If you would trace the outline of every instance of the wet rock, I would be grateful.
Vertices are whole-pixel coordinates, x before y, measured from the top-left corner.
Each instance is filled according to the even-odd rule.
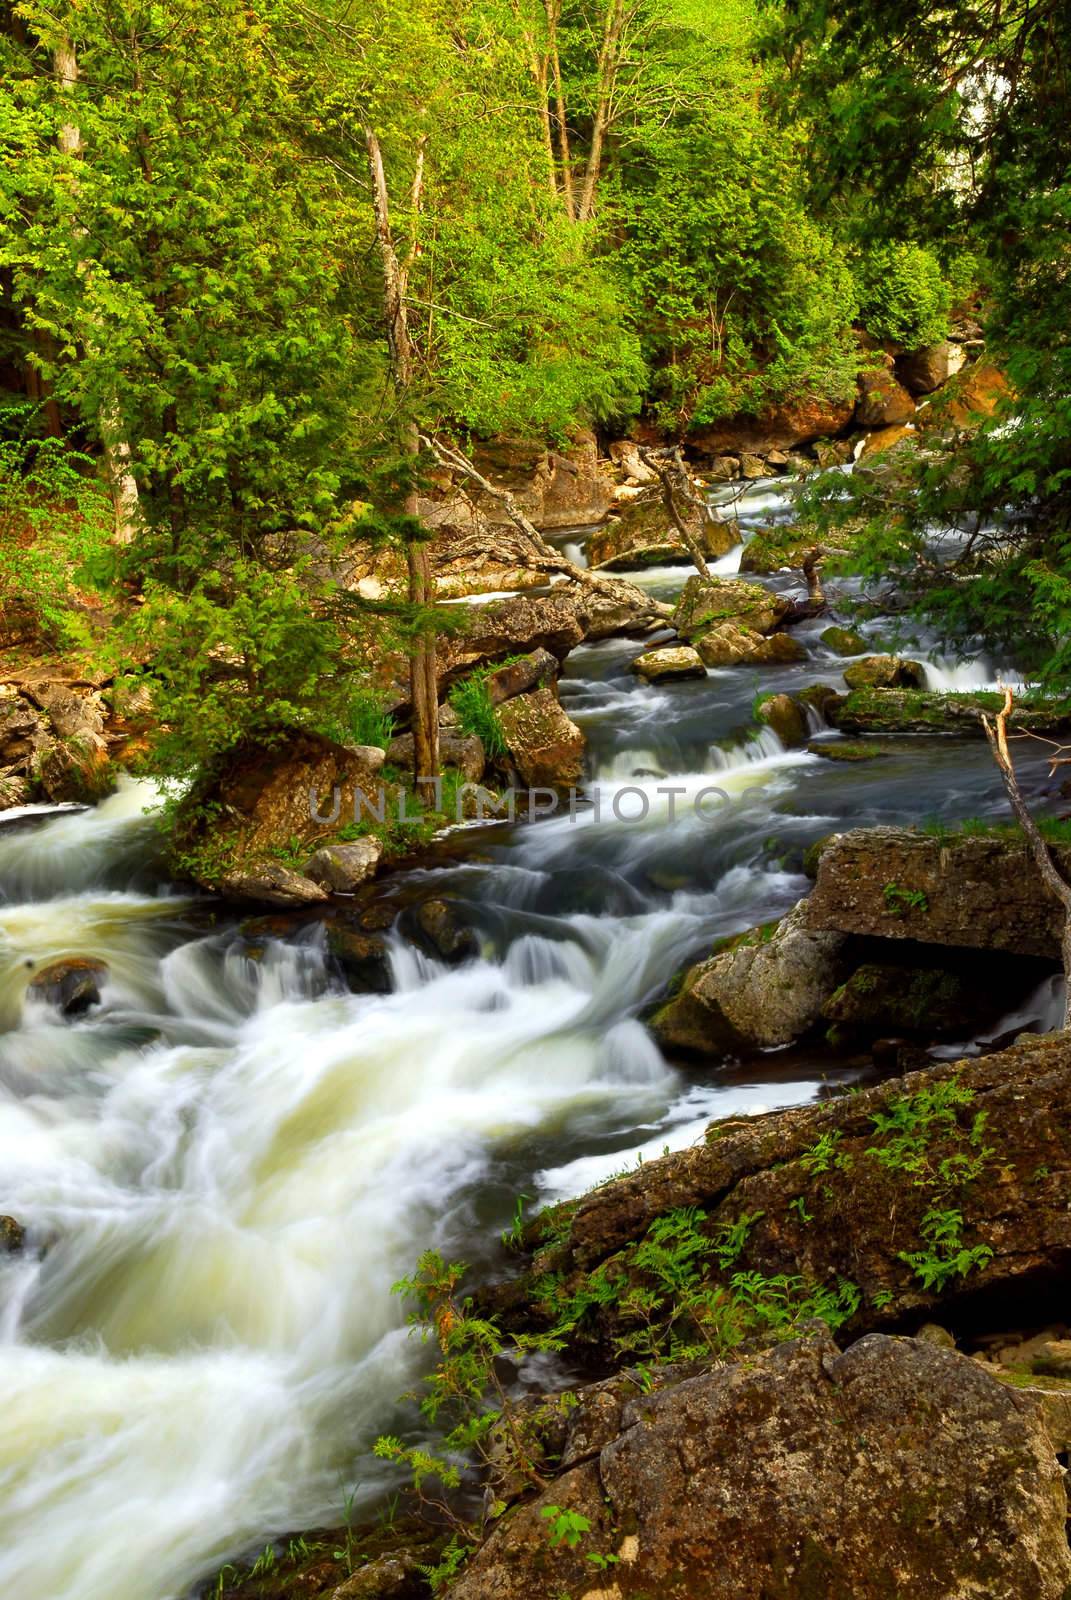
[[[741,455],[740,462],[741,476],[747,480],[758,480],[768,476],[764,458],[760,455],[745,452]]]
[[[802,644],[784,630],[765,637],[727,621],[694,639],[695,648],[705,665],[716,668],[745,664],[754,665],[785,664],[806,659],[806,651]]]
[[[807,745],[808,752],[824,759],[840,762],[864,762],[880,758],[887,755],[887,751],[875,745],[855,742],[844,739],[813,741]]]
[[[551,592],[543,595],[522,595],[480,607],[468,630],[456,639],[444,641],[444,666],[448,660],[456,678],[465,667],[494,661],[508,655],[525,654],[541,649],[560,662],[585,637],[585,627],[578,610],[578,596],[572,593]]]
[[[297,907],[321,903],[329,898],[327,890],[308,877],[288,867],[277,859],[250,860],[239,867],[224,871],[213,879],[210,886],[229,899],[285,907]]]
[[[393,982],[387,945],[381,935],[346,925],[333,925],[327,933],[327,947],[341,970],[348,987],[355,993],[389,994],[393,990]]]
[[[22,1250],[25,1242],[25,1229],[15,1218],[0,1214],[0,1254],[6,1253],[13,1254]]]
[[[807,727],[804,715],[796,701],[789,694],[780,693],[763,698],[756,707],[755,714],[757,721],[771,728],[787,749],[805,744],[807,739]]]
[[[864,655],[868,647],[867,642],[862,635],[854,630],[833,625],[823,630],[820,636],[821,642],[838,656],[847,657]]]
[[[816,931],[858,935],[1059,960],[1062,910],[1042,884],[1028,848],[1013,836],[955,835],[939,838],[902,829],[880,827],[833,835],[823,846],[814,891],[803,904],[807,926]],[[1055,845],[1054,854],[1064,875],[1071,875],[1071,846]]]
[[[992,715],[1001,708],[1003,696],[983,691],[961,694],[953,694],[904,689],[868,689],[855,690],[830,710],[830,721],[843,731],[850,733],[952,733],[968,737],[985,738],[981,717],[983,712]],[[1071,703],[1055,699],[1047,701],[1033,696],[1028,704],[1015,706],[1014,724],[1027,731],[1056,736],[1071,733]]]
[[[816,457],[820,468],[826,470],[839,465],[847,464],[853,458],[853,448],[851,442],[847,440],[836,440],[831,442],[825,441],[816,443],[814,447]]]
[[[492,705],[498,706],[517,695],[555,682],[558,672],[558,661],[550,652],[539,649],[503,666],[488,674],[485,682]]]
[[[1034,1401],[997,1382],[970,1359],[911,1340],[870,1335],[842,1353],[822,1331],[744,1363],[710,1368],[624,1405],[617,1435],[499,1523],[453,1587],[450,1600],[546,1600],[561,1595],[607,1600],[881,1600],[910,1593],[912,1600],[948,1600],[952,1595],[1061,1600],[1071,1575],[1062,1473]],[[575,1544],[548,1538],[548,1517],[565,1510],[588,1524]],[[592,1555],[602,1558],[606,1570],[593,1570]]]
[[[927,395],[939,389],[965,365],[966,355],[961,345],[943,341],[918,351],[902,354],[895,359],[895,372],[898,379],[912,395]]]
[[[507,701],[499,710],[499,721],[511,761],[527,787],[566,790],[579,784],[582,778],[586,743],[582,732],[561,707],[553,689],[545,687]]]
[[[330,1592],[329,1600],[424,1600],[429,1593],[427,1580],[415,1555],[405,1551],[379,1557],[363,1566]],[[421,1552],[423,1559],[427,1560],[427,1552]]]
[[[706,669],[698,651],[688,646],[678,646],[649,651],[635,658],[630,664],[631,670],[650,683],[680,679],[706,678]]]
[[[116,773],[110,761],[107,744],[102,735],[87,733],[74,736],[67,740],[50,740],[36,751],[31,764],[31,773],[38,791],[56,803],[72,801],[90,804],[102,799],[115,788]]]
[[[738,477],[740,470],[740,460],[737,456],[719,455],[710,460],[705,469],[707,476],[711,482],[725,482],[732,481]]]
[[[374,876],[384,850],[381,842],[372,835],[351,842],[324,847],[315,853],[305,865],[304,875],[324,888],[336,893],[352,893],[362,884]]]
[[[757,585],[737,580],[712,578],[708,583],[697,574],[685,584],[673,613],[672,623],[678,633],[689,640],[707,634],[726,621],[759,634],[772,634],[792,608],[789,602]]]
[[[925,670],[920,663],[895,656],[874,655],[846,667],[844,671],[845,680],[851,690],[874,688],[888,689],[897,688],[921,689],[925,682]]]
[[[92,958],[69,958],[53,962],[35,973],[28,986],[29,995],[58,1009],[64,1016],[71,1017],[81,1015],[100,1002],[102,985],[107,976],[108,968],[105,962]]]
[[[915,402],[911,394],[899,384],[891,371],[882,369],[863,373],[859,380],[859,397],[856,407],[856,421],[862,427],[870,429],[884,429],[905,424],[915,413]]]
[[[755,930],[746,943],[720,953],[692,968],[685,976],[680,992],[658,1011],[651,1022],[652,1031],[665,1047],[705,1055],[722,1055],[741,1046],[762,1048],[786,1044],[804,1035],[819,1019],[822,1006],[844,976],[840,960],[843,942],[839,934],[814,933],[806,924],[802,905],[773,927]]]
[[[430,955],[452,966],[475,957],[479,952],[479,942],[474,930],[460,921],[453,905],[447,900],[437,898],[423,901],[403,917],[403,926]]]

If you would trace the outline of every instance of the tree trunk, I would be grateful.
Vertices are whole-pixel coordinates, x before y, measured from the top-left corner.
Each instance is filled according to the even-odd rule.
[[[604,144],[611,117],[624,27],[624,0],[607,0],[607,8],[597,70],[597,96],[591,141],[578,213],[579,221],[589,220],[593,214],[596,190],[601,169]]]
[[[561,0],[545,0],[549,55],[554,88],[555,118],[562,187],[566,211],[571,222],[577,219],[575,190],[572,168],[572,158],[558,42],[558,25],[561,8]]]
[[[1071,1028],[1071,886],[1064,879],[1056,865],[1048,845],[1022,795],[1008,745],[1007,721],[1013,707],[1013,691],[1006,687],[1003,708],[992,721],[983,713],[981,718],[992,752],[1001,774],[1012,811],[1022,830],[1044,884],[1063,907],[1064,923],[1061,939],[1061,951],[1065,980],[1065,1000],[1063,1028]]]
[[[137,485],[131,469],[132,456],[129,444],[123,435],[118,399],[109,399],[101,405],[98,415],[98,430],[104,453],[105,464],[113,506],[115,543],[131,543],[137,528],[140,508]],[[63,37],[56,47],[53,58],[53,73],[62,90],[71,90],[77,82],[79,73],[76,49],[69,38]],[[58,146],[63,155],[79,156],[83,150],[78,124],[63,122],[58,131]],[[88,336],[85,341],[88,351],[93,348]]]
[[[410,199],[413,217],[410,249],[404,261],[398,255],[391,227],[389,197],[381,147],[374,129],[364,128],[371,177],[377,241],[383,280],[385,326],[394,388],[403,404],[412,380],[413,356],[406,305],[408,273],[415,247],[415,220],[420,204],[424,161],[423,144],[418,153]],[[410,650],[410,683],[414,744],[414,783],[422,805],[435,807],[437,799],[437,779],[440,773],[438,711],[437,653],[434,633],[426,631],[426,617]],[[434,601],[434,581],[425,542],[411,538],[407,544],[408,600],[418,619]],[[415,424],[406,421],[399,438],[403,453],[414,464],[421,443]],[[405,515],[417,518],[417,496],[414,488],[406,495]]]

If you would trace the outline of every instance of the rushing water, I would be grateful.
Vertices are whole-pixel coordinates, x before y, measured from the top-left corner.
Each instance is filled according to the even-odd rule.
[[[638,1156],[692,1143],[713,1116],[805,1102],[861,1068],[782,1053],[701,1073],[665,1060],[637,1017],[677,968],[720,936],[782,913],[808,888],[800,869],[805,845],[841,825],[1001,812],[1001,793],[983,741],[889,740],[885,759],[851,768],[743,735],[754,691],[841,681],[842,667],[807,624],[805,665],[709,673],[703,681],[646,687],[627,668],[639,646],[619,639],[574,651],[561,684],[562,701],[587,733],[599,809],[484,835],[478,861],[414,875],[406,891],[453,896],[482,937],[481,958],[447,971],[396,938],[392,995],[349,995],[332,971],[318,926],[258,946],[159,884],[147,788],[131,784],[91,813],[14,817],[0,832],[0,1209],[28,1226],[30,1249],[0,1260],[0,1327],[6,1383],[0,1418],[0,1593],[15,1600],[165,1600],[183,1594],[214,1565],[283,1531],[338,1519],[343,1493],[355,1487],[358,1506],[382,1487],[368,1445],[387,1422],[417,1358],[389,1286],[428,1243],[481,1255],[521,1190],[540,1201],[577,1193]],[[98,956],[109,966],[100,1006],[66,1024],[26,994],[34,970],[61,956]],[[789,513],[777,486],[759,485],[738,506],[743,533]],[[668,568],[636,576],[656,593],[672,595],[688,569]],[[690,801],[714,784],[724,795],[700,817]],[[935,684],[962,669],[933,658]]]

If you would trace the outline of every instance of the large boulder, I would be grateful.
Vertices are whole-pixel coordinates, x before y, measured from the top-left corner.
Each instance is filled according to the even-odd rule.
[[[892,733],[950,733],[981,739],[985,736],[981,718],[983,712],[991,716],[1002,707],[1002,695],[981,690],[967,693],[943,693],[909,689],[861,688],[827,706],[828,721],[845,732],[855,734]],[[1056,736],[1071,734],[1071,705],[1065,701],[1032,699],[1028,705],[1015,706],[1014,726],[1030,732]]]
[[[806,650],[800,642],[784,631],[764,636],[731,622],[724,622],[694,640],[695,649],[706,666],[716,668],[745,664],[752,665],[788,664],[806,659]]]
[[[920,663],[900,657],[873,655],[846,667],[844,673],[845,681],[850,689],[881,688],[898,688],[921,689],[925,682],[925,669]]]
[[[766,1048],[790,1043],[808,1031],[820,1018],[822,1007],[843,976],[841,956],[844,941],[839,934],[810,927],[803,902],[775,927],[757,929],[744,940],[701,963],[686,973],[679,992],[657,1012],[650,1025],[664,1048],[718,1057],[739,1048]]]
[[[785,1312],[804,1316],[818,1305],[849,1334],[918,1326],[936,1317],[951,1326],[1007,1328],[1008,1305],[1028,1306],[1039,1324],[1066,1317],[1064,1288],[1071,1259],[1071,1037],[1064,1033],[1025,1039],[1006,1051],[966,1061],[934,1063],[922,1071],[800,1108],[712,1125],[705,1144],[659,1158],[581,1198],[550,1243],[535,1238],[531,1274],[503,1286],[499,1303],[506,1316],[544,1317],[546,1274],[582,1296],[590,1272],[599,1267],[601,1280],[647,1281],[634,1252],[657,1219],[693,1207],[712,1249],[701,1260],[701,1281],[724,1289],[741,1338],[762,1333],[764,1300],[750,1300],[747,1284],[779,1282]],[[586,1309],[570,1335],[575,1348],[608,1352],[632,1324],[622,1294]],[[735,1227],[732,1247],[719,1250]]]
[[[651,493],[626,507],[620,515],[593,534],[588,543],[587,554],[590,565],[609,571],[663,564],[687,564],[692,560],[668,514],[660,493]],[[737,531],[727,523],[717,522],[711,518],[695,519],[691,530],[706,555],[713,558],[725,555],[738,541]]]
[[[966,355],[962,346],[943,341],[918,351],[902,354],[896,358],[895,367],[896,377],[912,395],[927,395],[940,388],[965,365]]]
[[[991,362],[983,360],[964,369],[949,385],[947,389],[932,406],[934,423],[939,426],[950,423],[958,427],[971,427],[995,415],[1014,399],[1014,391],[1005,374]]]
[[[867,641],[857,631],[837,625],[831,625],[823,630],[820,636],[821,642],[837,656],[850,657],[864,654],[867,649]]]
[[[732,579],[711,578],[708,582],[697,574],[687,581],[679,597],[672,619],[673,626],[681,636],[690,640],[709,633],[725,621],[759,634],[772,634],[792,609],[789,602],[757,585]]]
[[[706,678],[706,669],[699,653],[689,646],[671,646],[646,652],[636,657],[631,663],[631,670],[649,683],[683,679]]]
[[[742,418],[695,429],[688,437],[688,451],[704,457],[739,456],[744,453],[767,457],[772,451],[788,451],[822,438],[831,438],[844,431],[851,423],[855,398],[831,399],[818,396],[808,396],[772,410],[757,418]]]
[[[870,429],[883,429],[903,425],[912,419],[916,408],[911,394],[899,384],[891,371],[882,368],[865,372],[859,377],[859,396],[856,406],[856,420],[860,427]]]
[[[486,753],[481,739],[475,734],[465,734],[458,729],[441,727],[439,745],[441,766],[458,771],[467,783],[478,783],[483,777],[486,765]],[[387,750],[387,758],[390,764],[407,773],[414,772],[414,735],[408,732],[393,739]]]
[[[474,452],[475,464],[496,487],[509,490],[518,506],[539,529],[550,529],[585,525],[601,521],[612,504],[613,486],[598,458],[597,442],[591,431],[581,429],[563,449],[549,449],[540,441],[499,437],[478,443]],[[505,513],[499,501],[476,493],[472,496],[489,520],[505,521]]]
[[[1026,844],[1005,834],[932,837],[903,829],[879,827],[833,835],[822,848],[814,891],[801,907],[804,925],[816,933],[851,934],[967,949],[1003,951],[1015,955],[1059,960],[1063,910],[1044,886]],[[1053,853],[1064,875],[1071,878],[1071,847],[1056,845]]]
[[[498,706],[514,696],[555,682],[558,674],[558,661],[549,651],[537,649],[528,654],[507,663],[487,675],[486,682],[487,691],[492,705]]]
[[[544,1600],[567,1595],[588,1600],[873,1600],[949,1600],[962,1595],[993,1600],[1063,1600],[1071,1574],[1062,1472],[1035,1401],[1000,1383],[967,1358],[924,1342],[873,1335],[842,1352],[822,1330],[743,1363],[714,1366],[640,1394],[602,1389],[595,1430],[582,1395],[566,1425],[564,1469],[537,1497],[518,1506],[498,1525],[450,1590],[451,1600]],[[555,1536],[564,1515],[571,1520],[569,1538]]]
[[[382,793],[378,772],[383,756],[348,748],[311,732],[299,731],[268,747],[248,741],[230,752],[184,801],[171,838],[172,870],[202,886],[233,898],[275,905],[314,904],[327,898],[325,889],[290,865],[328,843],[344,824],[367,819],[381,805]]]
[[[580,728],[568,718],[551,687],[541,687],[533,692],[510,699],[499,708],[498,716],[510,759],[525,785],[531,788],[547,788],[562,792],[579,785],[582,779],[586,741]]]

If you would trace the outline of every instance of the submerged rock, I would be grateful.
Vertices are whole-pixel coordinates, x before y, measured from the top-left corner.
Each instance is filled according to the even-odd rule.
[[[886,756],[889,752],[881,747],[871,744],[853,742],[846,739],[835,739],[810,742],[807,746],[808,752],[825,759],[837,762],[865,762]]]
[[[0,1215],[0,1253],[14,1254],[22,1250],[25,1243],[25,1228],[15,1218],[5,1215]]]
[[[968,1358],[912,1340],[867,1336],[842,1353],[823,1330],[740,1364],[713,1367],[610,1406],[585,1452],[566,1446],[565,1461],[576,1461],[534,1499],[518,1506],[498,1525],[450,1590],[451,1600],[546,1600],[567,1594],[586,1600],[873,1600],[949,1600],[953,1596],[1062,1600],[1071,1574],[1062,1473],[1036,1405],[1029,1397],[1003,1386]],[[555,1522],[569,1514],[577,1536],[554,1539]]]
[[[355,993],[386,994],[392,992],[393,984],[388,949],[385,939],[379,934],[343,924],[337,924],[329,928],[327,935],[327,948],[337,963],[350,990]]]
[[[839,960],[843,941],[837,933],[815,932],[806,925],[804,903],[773,927],[755,930],[745,941],[702,962],[686,974],[680,992],[658,1011],[650,1026],[664,1047],[706,1055],[722,1055],[741,1046],[764,1047],[783,1045],[796,1040],[818,1021],[822,1006],[843,975]]]
[[[460,920],[452,903],[444,899],[434,898],[422,902],[403,918],[403,926],[430,955],[454,966],[479,954],[479,941],[474,931]]]
[[[53,962],[39,971],[32,977],[28,986],[28,994],[54,1007],[67,1017],[79,1016],[100,1002],[102,985],[108,974],[107,963],[95,958],[68,958]]]
[[[699,653],[688,645],[658,649],[641,654],[630,663],[631,670],[650,683],[679,679],[706,678],[706,669]]]

